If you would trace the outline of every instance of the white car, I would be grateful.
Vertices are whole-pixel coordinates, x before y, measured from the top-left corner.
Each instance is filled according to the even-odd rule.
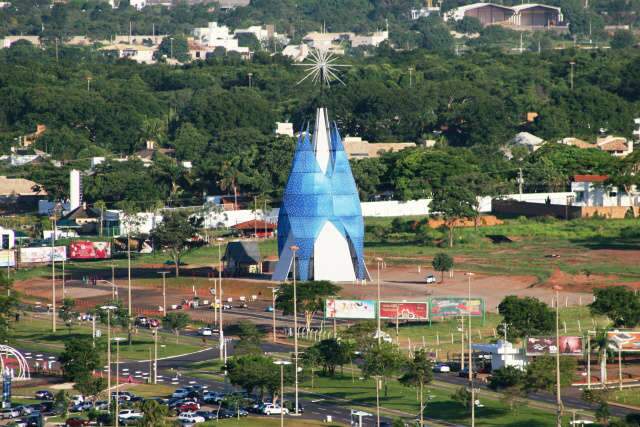
[[[204,417],[196,415],[195,413],[189,412],[183,412],[178,416],[178,420],[183,423],[202,423],[206,421]]]
[[[206,327],[199,329],[199,335],[204,336],[211,336],[212,334],[212,329],[207,327]]]
[[[268,415],[280,415],[281,413],[286,414],[284,415],[289,414],[289,410],[285,407],[286,408],[283,408],[279,405],[270,404],[266,404],[263,409],[263,414]]]
[[[84,402],[84,398],[83,395],[75,395],[71,398],[71,402],[75,405],[78,405]]]
[[[432,274],[429,275],[425,277],[427,278],[425,279],[427,284],[432,284],[437,282],[436,277]]]
[[[143,418],[144,415],[140,412],[136,410],[132,409],[124,409],[119,412],[118,417],[119,419],[124,420],[132,419]]]
[[[447,373],[451,371],[451,368],[447,365],[443,363],[439,363],[435,365],[433,369],[436,372],[443,373]]]
[[[171,396],[173,398],[181,399],[185,398],[189,395],[189,391],[188,390],[179,388],[178,390],[177,388]]]
[[[11,419],[16,418],[20,416],[20,411],[16,408],[6,408],[8,409],[4,409],[0,410],[0,419]]]

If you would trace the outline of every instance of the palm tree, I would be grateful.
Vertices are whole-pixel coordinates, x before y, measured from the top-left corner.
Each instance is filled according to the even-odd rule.
[[[607,353],[609,346],[611,342],[608,337],[607,333],[609,328],[605,327],[596,329],[594,338],[589,337],[591,340],[592,346],[596,347],[598,351],[598,358],[600,366],[600,373],[601,383],[603,387],[606,386],[607,378]]]
[[[400,383],[406,386],[412,386],[417,387],[419,392],[420,408],[419,414],[420,426],[424,426],[424,386],[432,381],[433,377],[432,368],[432,363],[427,354],[423,349],[422,349],[415,352],[413,359],[410,359],[407,364],[405,374],[399,378]]]
[[[99,200],[94,203],[95,208],[100,210],[100,221],[99,232],[99,236],[102,237],[103,233],[104,216],[104,212],[106,209],[106,204],[103,200]]]

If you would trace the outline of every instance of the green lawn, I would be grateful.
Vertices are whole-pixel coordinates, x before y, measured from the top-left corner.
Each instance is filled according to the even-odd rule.
[[[610,395],[609,400],[613,402],[622,404],[627,405],[635,406],[640,408],[640,388],[630,388],[632,389],[613,390]]]
[[[488,398],[481,393],[477,397],[485,407],[476,409],[476,426],[508,426],[513,427],[538,426],[555,426],[555,417],[553,413],[525,406],[520,407],[516,410],[511,410],[507,404],[500,401]],[[368,412],[376,403],[375,384],[374,380],[355,377],[353,381],[349,375],[342,376],[337,374],[336,378],[316,378],[313,392],[334,398],[346,400],[340,404],[348,406],[369,405]],[[444,421],[465,424],[469,423],[470,418],[462,406],[451,399],[451,395],[455,387],[442,387],[438,385],[427,387],[428,404],[425,410],[425,416]],[[393,380],[388,382],[388,397],[383,396],[385,390],[381,391],[380,406],[386,409],[396,410],[418,415],[419,403],[416,397],[415,389],[405,387]],[[303,384],[306,390],[311,390],[310,381],[306,380]]]
[[[210,421],[197,425],[205,427],[216,426],[241,427],[275,427],[280,426],[280,418],[276,416],[270,417],[252,417],[240,418],[240,420],[234,419],[227,419],[216,421]],[[344,426],[344,424],[333,423],[329,424],[320,421],[285,417],[285,425],[288,426],[304,427],[319,426],[331,427]]]
[[[13,324],[11,343],[25,350],[39,351],[58,354],[64,350],[64,340],[84,336],[91,337],[91,328],[90,323],[76,324],[70,330],[62,324],[58,324],[56,333],[52,333],[50,320],[28,316],[23,316],[20,321]],[[160,358],[198,351],[203,348],[199,339],[195,337],[181,337],[178,345],[175,341],[175,335],[161,332],[158,341],[158,357]],[[153,338],[150,331],[141,328],[134,336],[130,347],[126,342],[120,345],[120,357],[126,360],[144,360],[149,359],[149,351],[153,346]],[[112,337],[118,336],[126,337],[127,333],[123,330],[117,330],[113,328]],[[106,340],[106,325],[95,326],[103,332],[102,341]],[[115,357],[115,346],[112,350]]]

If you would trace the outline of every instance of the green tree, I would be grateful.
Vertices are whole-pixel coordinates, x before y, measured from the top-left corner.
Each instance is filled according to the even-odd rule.
[[[177,159],[182,160],[197,161],[204,155],[208,144],[208,137],[191,123],[187,122],[180,126],[173,141],[173,145],[176,151],[176,155]]]
[[[461,20],[456,22],[455,27],[456,31],[468,34],[478,33],[482,31],[483,27],[481,23],[477,18],[470,16],[466,16]]]
[[[609,425],[610,413],[609,404],[608,402],[610,398],[608,389],[604,388],[605,389],[583,389],[582,394],[582,399],[587,402],[596,405],[596,409],[595,413],[597,421],[601,423],[605,426]]]
[[[76,377],[74,388],[85,396],[90,396],[95,400],[96,396],[107,388],[107,382],[105,378],[95,377],[90,374],[84,374],[77,378]]]
[[[314,386],[315,372],[314,372],[321,363],[322,359],[322,355],[319,350],[317,346],[311,346],[306,349],[302,355],[301,359],[303,366],[309,369],[311,374],[311,387],[313,390]]]
[[[556,391],[556,363],[555,356],[542,356],[536,358],[528,364],[524,380],[524,389],[528,392],[540,391],[541,390],[553,393]],[[577,363],[575,358],[566,356],[560,358],[560,383],[561,387],[567,387],[571,385],[576,375]]]
[[[448,239],[449,247],[453,247],[454,237],[454,230],[460,220],[467,218],[474,218],[478,212],[476,210],[478,202],[476,196],[468,187],[455,185],[453,181],[447,183],[439,190],[434,192],[432,200],[430,204],[430,211],[435,214],[441,216],[444,221],[444,225],[448,232]]]
[[[167,425],[166,418],[168,414],[168,408],[164,405],[160,405],[157,401],[153,400],[144,400],[141,405],[141,409],[144,415],[142,420],[137,423],[141,427],[163,427]]]
[[[175,273],[177,278],[179,276],[180,262],[181,258],[189,249],[189,240],[197,234],[201,227],[203,219],[201,217],[191,216],[181,211],[165,211],[163,220],[152,232],[152,237],[155,244],[168,251],[175,265]]]
[[[449,31],[448,27],[442,22],[441,18],[434,15],[418,20],[415,28],[422,34],[421,47],[422,47],[428,50],[445,53],[451,52],[453,50],[454,40]]]
[[[417,388],[419,396],[420,407],[419,412],[420,426],[424,425],[424,410],[425,406],[424,399],[424,386],[433,380],[433,365],[426,351],[422,350],[419,350],[414,353],[413,359],[409,359],[408,363],[404,367],[404,374],[399,378],[399,382],[406,386],[412,386]]]
[[[472,400],[471,392],[465,387],[459,387],[451,396],[452,400],[458,403],[462,406],[468,411],[472,410],[471,409]]]
[[[329,376],[334,376],[336,367],[349,363],[351,360],[353,348],[347,343],[332,338],[323,340],[313,346],[317,349],[320,357],[320,363],[323,368],[323,373]]]
[[[633,328],[640,323],[640,297],[625,286],[610,286],[610,287],[594,289],[595,301],[589,306],[592,313],[606,316],[613,322],[613,326]]]
[[[523,386],[524,386],[525,373],[519,369],[511,366],[508,366],[503,368],[493,371],[489,382],[489,388],[496,391],[500,391],[504,396],[505,399],[509,404],[511,411],[515,410],[519,404],[523,402],[524,394]]]
[[[310,281],[306,282],[299,282],[296,284],[297,312],[304,312],[306,327],[310,328],[313,317],[318,313],[324,312],[325,301],[327,297],[336,295],[340,292],[341,287],[328,281]],[[289,315],[293,314],[293,285],[288,283],[282,283],[279,287],[276,302],[276,308],[282,310],[284,315]]]
[[[366,377],[380,377],[383,379],[385,388],[384,395],[388,397],[388,379],[392,376],[400,372],[406,361],[404,356],[398,347],[391,343],[382,342],[378,345],[371,346],[363,355],[362,373]]]
[[[180,342],[179,341],[179,335],[181,330],[183,329],[189,324],[190,318],[186,313],[178,312],[172,312],[166,314],[162,321],[164,327],[171,330],[175,333],[176,337],[176,343]]]
[[[248,321],[241,321],[236,325],[238,330],[237,333],[239,340],[234,346],[234,355],[259,354],[263,353],[260,346],[263,334],[256,326],[255,324]]]
[[[59,310],[59,316],[65,323],[68,329],[69,334],[73,325],[73,321],[76,317],[77,313],[73,310],[75,306],[75,299],[67,297],[63,299],[62,304]]]
[[[186,62],[190,60],[188,42],[185,36],[179,35],[172,35],[164,38],[161,43],[156,54],[159,57],[173,58],[181,62]]]
[[[13,279],[9,277],[4,270],[0,272],[0,342],[6,342],[9,338],[11,334],[11,323],[15,317],[18,307],[18,303],[16,293],[13,289]]]
[[[54,401],[54,407],[57,413],[64,419],[66,419],[71,401],[67,391],[65,390],[60,390],[55,394]]]
[[[555,328],[555,319],[553,311],[544,303],[535,298],[529,297],[520,298],[512,295],[504,298],[498,307],[499,313],[503,316],[503,320],[508,326],[508,335],[516,338],[551,333]]]
[[[94,370],[100,369],[103,364],[102,356],[102,352],[96,351],[93,347],[91,339],[86,337],[77,337],[77,338],[65,340],[65,348],[58,358],[62,368],[64,378],[69,381],[76,381],[81,378],[84,378],[91,375]]]
[[[441,272],[441,282],[444,282],[444,273],[451,270],[453,268],[454,262],[453,258],[446,253],[440,252],[435,255],[432,261],[432,265],[435,270]]]
[[[238,386],[250,393],[257,389],[261,398],[266,390],[273,394],[280,388],[280,374],[279,370],[271,358],[260,355],[247,355],[245,356],[235,357],[227,362],[227,367],[230,383]],[[291,374],[285,375],[285,382],[290,383]]]
[[[636,39],[634,35],[631,31],[627,30],[617,30],[614,34],[611,40],[610,45],[612,49],[625,49],[634,47],[636,43]]]

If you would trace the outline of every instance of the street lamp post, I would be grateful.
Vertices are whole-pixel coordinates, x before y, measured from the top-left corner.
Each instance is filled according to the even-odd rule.
[[[115,413],[115,427],[119,427],[119,373],[120,369],[119,364],[120,363],[119,358],[120,353],[119,350],[119,343],[127,339],[120,337],[116,337],[113,339],[116,343],[116,384],[115,393],[116,399],[115,408],[116,406]]]
[[[381,298],[380,291],[380,270],[383,259],[379,257],[376,258],[377,266],[377,302],[378,306],[376,311],[377,323],[377,330],[378,344],[382,343],[381,342],[381,327],[380,310],[380,306],[379,308]]]
[[[56,323],[57,319],[56,312],[56,285],[55,274],[56,276],[55,267],[55,241],[57,225],[57,213],[59,210],[59,206],[57,203],[53,210],[53,230],[51,238],[51,254],[52,276],[52,332],[56,333]]]
[[[380,427],[380,403],[379,399],[380,389],[380,377],[375,375],[376,387],[376,427]]]
[[[163,306],[163,315],[167,316],[166,315],[166,276],[168,273],[168,271],[160,271],[156,273],[163,275],[162,276],[162,286]]]
[[[293,244],[290,248],[293,253],[293,305],[294,327],[294,358],[295,370],[294,374],[295,384],[295,415],[299,415],[299,407],[298,376],[298,336],[297,313],[297,304],[296,273],[296,253],[299,249],[299,247]]]
[[[573,92],[574,86],[574,67],[576,63],[575,61],[571,61],[569,62],[570,66],[570,88]]]
[[[276,315],[275,308],[276,300],[276,296],[278,289],[277,287],[271,287],[268,289],[271,289],[272,293],[272,323],[273,343],[277,342],[276,333]]]
[[[471,279],[474,273],[468,272],[466,274],[468,278],[468,302],[467,306],[468,316],[468,356],[469,356],[467,368],[468,370],[468,377],[469,385],[471,393],[471,427],[475,427],[475,394],[473,380],[473,368],[472,345],[471,320]]]
[[[252,86],[252,79],[253,73],[251,72],[248,73],[249,88],[253,87]]]
[[[562,427],[562,407],[563,405],[561,397],[561,388],[560,361],[560,351],[559,328],[559,291],[563,288],[557,285],[552,288],[555,290],[556,304],[556,373],[556,394],[557,414],[556,421],[557,427]]]
[[[170,37],[170,58],[173,59],[173,42],[174,38],[172,37]]]
[[[220,238],[217,238],[218,246],[219,263],[218,268],[219,296],[220,301],[219,310],[219,357],[222,362],[224,359],[224,343],[223,320],[223,308],[222,275],[222,268],[221,247],[224,239]],[[216,305],[214,300],[214,311]]]
[[[107,339],[108,337],[107,344],[107,387],[108,399],[110,403],[111,375],[111,327],[110,323],[111,311],[117,309],[117,307],[112,305],[107,305],[100,308],[107,311]],[[111,410],[109,404],[109,413]]]
[[[275,364],[280,366],[280,409],[281,407],[280,416],[280,427],[284,427],[284,411],[282,410],[284,407],[284,365],[290,365],[292,362],[283,360],[278,360],[273,362]]]
[[[153,372],[153,383],[157,385],[158,363],[158,327],[155,327],[153,332],[154,338],[154,351]]]

